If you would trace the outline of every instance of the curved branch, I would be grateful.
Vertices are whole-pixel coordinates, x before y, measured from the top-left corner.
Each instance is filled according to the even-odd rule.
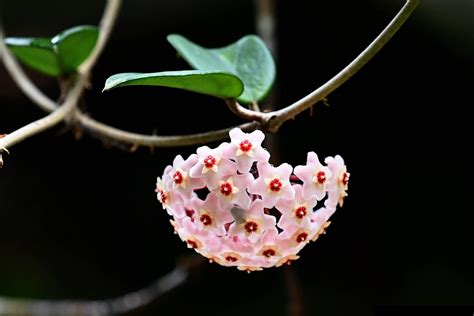
[[[132,146],[132,149],[138,146],[155,147],[171,147],[201,144],[228,138],[229,131],[235,127],[201,133],[185,135],[168,136],[148,135],[140,134],[129,132],[106,125],[91,118],[78,111],[77,110],[75,118],[78,121],[73,125],[83,129],[89,134],[104,141],[111,142],[112,146],[116,143],[121,145],[126,144]],[[236,126],[244,130],[251,131],[256,129],[260,124],[256,122],[251,122]]]
[[[29,97],[32,101],[42,109],[47,112],[52,112],[57,108],[57,104],[49,98],[40,90],[36,86],[29,78],[25,73],[19,64],[17,60],[13,57],[11,53],[6,47],[3,41],[4,37],[2,32],[0,28],[0,49],[3,53],[3,57],[2,61],[7,71],[12,78],[25,95]]]
[[[82,63],[79,69],[79,72],[86,73],[90,71],[97,61],[103,51],[108,40],[112,32],[115,22],[120,11],[121,4],[121,0],[108,0],[101,20],[99,26],[100,31],[98,40],[93,50],[87,60]]]
[[[192,272],[202,263],[205,262],[204,257],[191,255],[186,261],[179,265],[172,271],[158,279],[150,285],[137,291],[129,293],[119,297],[104,300],[90,301],[58,301],[27,299],[19,299],[0,297],[0,315],[9,315],[13,316],[18,315],[47,316],[55,315],[56,316],[91,316],[89,315],[99,316],[125,314],[145,306],[185,283],[192,276]]]
[[[357,56],[354,60],[326,83],[308,95],[294,103],[286,107],[276,111],[262,113],[244,108],[235,101],[227,101],[227,104],[233,113],[249,120],[259,120],[264,128],[272,132],[276,132],[283,123],[309,108],[318,102],[324,100],[328,95],[339,87],[355,74],[377,54],[380,50],[393,36],[400,28],[419,4],[419,0],[407,0],[405,4],[399,12],[387,26],[364,51]]]
[[[20,142],[45,130],[58,124],[66,118],[74,109],[80,96],[83,92],[83,88],[87,78],[85,75],[78,75],[74,83],[73,88],[69,90],[63,105],[45,117],[24,126],[0,139],[0,156],[2,151]]]
[[[225,101],[229,109],[236,115],[242,118],[246,119],[250,121],[261,121],[265,118],[265,114],[259,111],[254,110],[250,110],[242,106],[234,99],[226,99]],[[253,107],[258,107],[258,105],[254,104]]]
[[[228,138],[228,131],[234,127],[209,132],[186,135],[164,136],[140,134],[126,131],[104,124],[89,117],[79,110],[75,109],[67,123],[73,127],[84,131],[94,137],[123,149],[125,144],[129,148],[133,149],[139,146],[158,147],[170,147],[201,144]],[[25,73],[17,61],[5,47],[5,54],[3,62],[7,70],[18,86],[31,101],[47,112],[52,112],[56,110],[58,105],[41,91],[36,86]],[[100,24],[101,30],[99,39],[95,49],[86,63],[81,66],[80,72],[88,72],[96,61],[100,53],[103,49],[105,42],[109,37],[112,27],[120,6],[120,1],[116,0],[109,0],[104,16]],[[235,126],[248,131],[254,130],[260,126],[256,121]],[[0,45],[4,45],[2,40]]]
[[[316,103],[322,100],[351,77],[367,63],[390,39],[399,29],[414,10],[418,4],[420,0],[407,0],[406,3],[390,23],[372,43],[352,62],[325,84],[300,100],[280,110],[264,113],[243,108],[238,103],[228,102],[229,108],[236,114],[249,120],[257,120],[260,124],[255,122],[242,125],[240,127],[249,129],[261,128],[275,133],[283,123],[309,108]],[[123,144],[124,143],[134,146],[141,146],[163,147],[189,145],[228,138],[224,130],[216,131],[200,134],[177,136],[158,136],[137,134],[123,131],[93,120],[77,110],[73,115],[71,122],[75,122],[87,132],[96,137]],[[23,91],[32,101],[47,111],[53,111],[56,104],[35,87],[11,56],[6,51],[3,60],[6,68]],[[119,0],[109,0],[110,3]]]
[[[400,28],[419,4],[419,0],[407,0],[405,4],[399,12],[388,25],[362,53],[335,76],[323,85],[308,95],[296,102],[278,111],[267,113],[269,117],[268,127],[270,131],[276,132],[283,123],[309,108],[316,103],[322,100],[344,83],[357,72],[371,59],[372,59]]]
[[[43,118],[33,122],[15,131],[0,139],[0,167],[3,167],[2,152],[7,150],[7,148],[58,124],[66,119],[74,110],[87,82],[88,76],[90,71],[95,64],[104,47],[106,41],[109,37],[117,16],[121,0],[108,0],[101,23],[102,28],[99,37],[98,42],[93,51],[81,67],[77,75],[74,79],[73,87],[68,92],[64,104],[60,107],[44,95],[30,80],[23,72],[18,64],[8,50],[3,40],[3,33],[0,29],[0,50],[4,53],[3,60],[7,69],[18,84],[22,86],[24,91],[30,93],[34,99],[46,109],[51,110],[51,114]]]

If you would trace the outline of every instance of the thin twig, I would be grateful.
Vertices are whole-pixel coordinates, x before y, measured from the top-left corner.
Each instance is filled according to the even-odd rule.
[[[84,75],[78,74],[72,89],[70,89],[62,106],[45,117],[26,125],[0,139],[0,157],[1,155],[1,150],[5,150],[22,141],[47,129],[56,125],[64,120],[74,109],[80,96],[81,96],[87,77]]]
[[[66,119],[74,109],[87,81],[90,71],[95,64],[103,49],[115,22],[120,6],[121,0],[108,0],[101,23],[105,30],[101,30],[98,42],[93,51],[81,67],[78,74],[75,76],[73,86],[67,93],[64,103],[61,107],[54,103],[54,111],[47,116],[31,123],[15,131],[0,139],[0,167],[3,167],[2,153],[12,146],[22,141],[54,126]],[[43,105],[48,104],[50,108],[53,108],[50,103],[40,90],[34,85],[29,80],[27,76],[22,76],[20,71],[13,77],[22,81],[26,88],[39,98]],[[15,70],[20,65],[13,63],[15,61],[9,53],[3,40],[3,33],[0,29],[0,49],[5,55],[3,59],[8,70]]]
[[[407,0],[405,4],[399,12],[387,26],[361,54],[335,76],[323,85],[314,91],[298,101],[280,110],[267,114],[269,115],[268,130],[276,132],[283,123],[309,108],[316,103],[325,99],[328,95],[339,87],[344,83],[363,67],[366,63],[374,57],[380,50],[393,36],[400,28],[419,4],[419,0]]]
[[[420,0],[408,0],[399,12],[387,26],[363,52],[329,81],[300,100],[280,110],[262,113],[244,108],[235,101],[231,101],[227,100],[227,104],[233,113],[241,117],[251,121],[256,120],[261,122],[263,128],[271,132],[276,132],[284,122],[294,118],[298,114],[304,111],[320,101],[324,101],[328,95],[339,87],[363,67],[368,61],[372,59],[400,28],[412,13],[418,4]]]
[[[99,26],[100,30],[99,37],[95,46],[93,50],[87,60],[82,63],[79,69],[80,72],[85,73],[89,72],[96,63],[98,59],[102,53],[109,38],[111,34],[118,16],[120,9],[122,1],[120,0],[108,0],[102,17]]]
[[[228,133],[233,127],[208,132],[185,135],[168,136],[148,135],[134,133],[115,128],[97,121],[77,111],[75,117],[77,121],[75,125],[91,135],[113,145],[119,145],[128,144],[132,146],[156,147],[171,147],[201,144],[228,138]],[[256,122],[250,122],[237,126],[243,130],[251,131],[256,129],[260,124]]]
[[[252,121],[260,121],[265,118],[265,114],[261,112],[253,110],[250,110],[242,106],[234,99],[225,99],[226,103],[228,107],[231,111],[232,112],[238,116],[246,119]]]
[[[166,275],[162,276],[150,285],[137,291],[128,293],[122,296],[110,299],[89,301],[81,301],[69,300],[61,301],[29,299],[21,299],[0,297],[0,315],[5,315],[14,316],[18,315],[45,316],[94,316],[117,315],[125,314],[143,307],[154,301],[158,298],[184,284],[190,277],[195,269],[205,261],[202,256],[192,255]]]
[[[3,35],[0,29],[0,50],[3,51],[3,63],[7,71],[13,80],[26,96],[27,96],[37,105],[43,110],[47,112],[51,112],[57,109],[57,103],[49,98],[40,90],[37,87],[30,79],[23,70],[16,59],[12,55],[10,51],[6,48],[3,39]]]

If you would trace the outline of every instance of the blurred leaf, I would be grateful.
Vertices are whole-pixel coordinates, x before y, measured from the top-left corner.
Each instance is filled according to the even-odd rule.
[[[55,48],[60,65],[64,73],[69,73],[74,72],[91,53],[98,39],[99,31],[97,27],[89,26],[77,26],[62,32],[53,38],[51,42]]]
[[[22,62],[32,68],[44,74],[51,76],[57,76],[61,74],[61,70],[58,63],[57,57],[50,39],[42,38],[21,38],[11,37],[4,39],[5,43],[13,54]]]
[[[89,56],[95,45],[98,37],[99,32],[97,28],[92,26],[77,26],[64,31],[52,38],[33,38],[11,37],[4,39],[5,43],[16,57],[25,64],[34,69],[44,74],[51,76],[58,76],[71,73],[77,70],[81,63]]]
[[[244,87],[242,82],[239,78],[232,74],[218,71],[199,71],[192,70],[188,71],[173,71],[150,73],[122,73],[111,76],[106,81],[104,91],[123,86],[143,85],[150,86],[159,86],[177,88],[190,91],[223,98],[234,98],[241,95]]]
[[[252,35],[245,36],[236,42],[228,46],[222,48],[210,49],[202,47],[190,41],[183,36],[174,34],[167,37],[168,40],[183,58],[195,69],[204,70],[221,71],[233,73],[243,81],[245,88],[243,94],[238,97],[238,100],[244,103],[250,103],[254,101],[261,101],[270,91],[273,85],[276,73],[274,61],[268,49],[259,37]]]

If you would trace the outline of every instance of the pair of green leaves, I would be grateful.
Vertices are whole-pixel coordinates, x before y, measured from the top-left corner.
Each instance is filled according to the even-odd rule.
[[[10,37],[5,39],[5,43],[13,54],[21,61],[32,68],[46,75],[56,77],[70,74],[76,71],[81,64],[90,54],[96,43],[99,33],[98,28],[93,26],[78,26],[66,30],[51,38],[36,38]]]
[[[169,35],[167,39],[177,51],[196,71],[180,71],[149,73],[124,73],[114,75],[107,79],[104,90],[125,86],[136,85],[149,85],[173,87],[223,98],[237,98],[240,102],[249,103],[260,101],[268,94],[274,82],[276,70],[273,59],[268,49],[260,38],[252,35],[246,36],[231,45],[222,48],[210,49],[202,47],[179,35]]]
[[[275,64],[269,51],[261,39],[257,36],[249,35],[226,47],[213,49],[204,48],[179,35],[170,35],[167,39],[182,57],[196,70],[182,71],[172,71],[152,73],[124,73],[114,75],[107,79],[104,90],[109,90],[118,87],[136,85],[146,85],[172,87],[223,98],[235,98],[246,104],[262,100],[269,92],[275,80]],[[96,43],[99,33],[97,28],[92,26],[79,26],[64,31],[52,38],[6,38],[5,43],[16,57],[30,67],[44,74],[51,76],[61,76],[73,73],[90,54]]]

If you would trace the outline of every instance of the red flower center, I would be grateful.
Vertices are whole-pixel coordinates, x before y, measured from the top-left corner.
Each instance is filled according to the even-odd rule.
[[[225,257],[225,260],[230,262],[234,262],[238,261],[238,258],[230,255],[229,255]]]
[[[201,223],[205,226],[207,226],[211,225],[213,221],[211,217],[207,214],[202,214],[200,217],[200,219]]]
[[[262,252],[263,257],[264,256],[268,258],[269,258],[276,255],[276,254],[275,250],[271,249],[268,249]]]
[[[317,181],[320,185],[321,183],[321,185],[325,183],[326,179],[326,175],[324,171],[319,171],[319,173],[318,171],[316,175]]]
[[[304,218],[307,214],[307,210],[305,206],[302,206],[298,207],[295,211],[295,216],[300,219]]]
[[[179,185],[180,184],[182,183],[184,179],[183,175],[180,171],[176,171],[173,176],[174,183]]]
[[[281,181],[280,180],[275,178],[276,179],[271,180],[270,184],[269,182],[269,187],[272,192],[279,192],[281,189],[283,185]]]
[[[167,202],[167,196],[164,190],[160,190],[159,192],[160,196],[160,199],[163,204],[166,204]]]
[[[222,195],[228,196],[232,194],[233,190],[232,185],[230,183],[226,182],[220,186],[220,191]]]
[[[252,233],[257,231],[258,229],[258,224],[256,222],[252,221],[247,221],[245,224],[244,228],[248,233]]]
[[[349,174],[346,172],[344,172],[342,177],[342,181],[341,179],[343,185],[346,186],[348,184],[349,178]]]
[[[185,213],[187,217],[188,215],[189,219],[190,217],[193,222],[194,220],[194,210],[190,209],[185,209]]]
[[[298,234],[296,238],[296,241],[299,243],[303,242],[307,240],[308,234],[305,232],[301,232],[303,233]]]
[[[211,155],[207,156],[204,160],[204,164],[206,168],[210,169],[215,165],[216,161],[215,157],[214,157]]]
[[[198,248],[198,244],[194,241],[192,240],[188,240],[186,241],[188,245],[192,248],[196,248],[194,249]]]
[[[242,141],[239,145],[240,150],[244,152],[247,152],[251,150],[252,148],[252,144],[249,140],[246,140]]]

